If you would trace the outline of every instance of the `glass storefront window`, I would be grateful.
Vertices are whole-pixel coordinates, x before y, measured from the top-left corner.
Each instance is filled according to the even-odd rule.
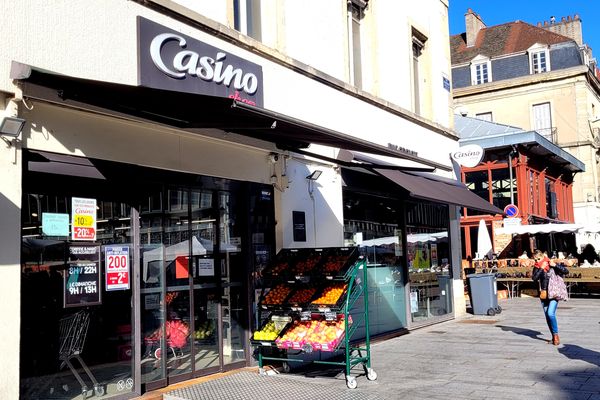
[[[409,298],[412,321],[417,322],[447,314],[452,312],[452,295],[451,290],[452,280],[450,264],[450,250],[448,236],[448,206],[429,203],[407,202],[407,254],[410,288],[410,294]]]
[[[106,181],[26,171],[24,178],[22,210],[22,270],[21,399],[81,399],[93,397],[130,397],[133,390],[148,391],[193,377],[247,365],[249,318],[253,310],[248,285],[252,271],[267,264],[275,244],[273,190],[271,186],[198,176],[194,187],[188,186],[189,176],[150,169],[137,170],[134,183],[124,184],[122,165],[94,160],[106,175]],[[95,241],[73,243],[71,239],[71,195],[95,201],[97,229]],[[129,268],[130,286],[108,291],[108,261],[118,250]],[[80,270],[71,265],[85,267],[94,275],[94,283],[82,280]],[[76,294],[78,286],[90,290],[82,300]],[[77,345],[66,348],[74,339]],[[140,326],[133,327],[135,317]],[[140,373],[140,382],[133,381]]]
[[[350,192],[344,192],[345,213],[344,226],[346,245],[359,246],[360,252],[367,260],[369,279],[369,316],[370,334],[375,335],[407,327],[405,281],[402,262],[403,258],[402,232],[400,228],[401,200],[388,198],[364,195]],[[361,314],[363,305],[360,300],[352,312]],[[357,332],[358,337],[364,333]]]
[[[108,253],[113,256],[117,248],[126,259],[118,259],[129,266],[130,278],[132,261],[131,207],[123,203],[96,199],[96,242],[72,242],[69,224],[72,198],[55,194],[25,193],[22,218],[21,321],[20,399],[81,399],[99,396],[106,398],[129,393],[133,390],[133,376],[132,295],[132,285],[115,290],[107,290],[102,269]],[[51,227],[49,220],[57,222]]]

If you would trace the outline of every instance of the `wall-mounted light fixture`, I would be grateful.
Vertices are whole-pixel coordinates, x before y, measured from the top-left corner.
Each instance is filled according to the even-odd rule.
[[[313,181],[316,181],[321,175],[323,171],[319,170],[314,170],[311,174],[306,177],[306,179]]]
[[[3,117],[0,123],[0,135],[15,138],[19,136],[25,124],[26,120],[21,118],[15,117],[11,117],[5,116],[7,117]]]

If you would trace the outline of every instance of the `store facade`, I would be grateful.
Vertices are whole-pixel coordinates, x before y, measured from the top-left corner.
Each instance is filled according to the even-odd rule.
[[[76,399],[92,394],[124,399],[194,377],[254,364],[249,338],[256,326],[255,311],[260,272],[281,248],[359,246],[367,257],[373,284],[373,334],[386,335],[452,317],[456,311],[453,287],[463,287],[454,269],[460,266],[457,205],[472,205],[469,199],[440,200],[447,184],[430,177],[390,175],[375,170],[377,162],[357,172],[368,177],[350,186],[338,154],[341,149],[403,159],[450,178],[452,167],[446,151],[457,143],[453,136],[418,120],[399,117],[383,105],[347,94],[343,85],[331,78],[310,76],[307,70],[261,48],[255,53],[241,40],[216,34],[211,23],[191,24],[132,2],[109,10],[111,20],[130,34],[107,33],[107,29],[86,30],[80,39],[91,46],[75,65],[68,51],[24,53],[16,46],[9,48],[11,68],[2,70],[2,88],[6,102],[18,104],[18,116],[27,121],[20,137],[2,150],[2,208],[6,224],[2,224],[2,289],[13,301],[0,309],[7,322],[6,361],[0,370],[6,382],[19,382],[18,388],[1,388],[5,397]],[[347,113],[337,113],[325,106],[342,103],[365,120],[348,127]],[[368,121],[383,120],[388,131],[369,132]],[[59,17],[66,9],[51,9],[49,17]],[[395,132],[414,132],[400,142]],[[32,34],[41,40],[43,30]],[[78,9],[69,14],[76,21]]]

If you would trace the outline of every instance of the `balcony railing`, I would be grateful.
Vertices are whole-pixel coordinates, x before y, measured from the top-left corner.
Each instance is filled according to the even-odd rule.
[[[557,144],[557,127],[550,127],[548,128],[540,128],[536,129],[537,134],[538,133],[545,138],[555,144]]]

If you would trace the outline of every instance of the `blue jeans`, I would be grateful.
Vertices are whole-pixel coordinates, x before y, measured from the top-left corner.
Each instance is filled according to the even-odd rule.
[[[552,334],[558,334],[558,325],[556,316],[556,312],[558,304],[558,301],[554,299],[541,300],[543,308],[547,324]]]

